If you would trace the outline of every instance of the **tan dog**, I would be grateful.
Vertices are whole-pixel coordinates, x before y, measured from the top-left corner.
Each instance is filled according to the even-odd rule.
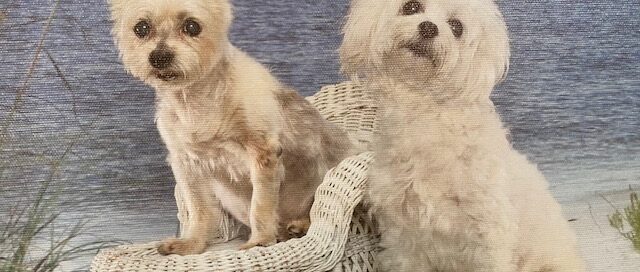
[[[346,133],[324,120],[310,104],[295,92],[282,85],[267,69],[231,44],[228,39],[228,32],[232,19],[231,4],[226,0],[165,0],[161,1],[141,0],[112,0],[110,4],[114,26],[113,32],[124,64],[128,71],[156,89],[157,101],[157,126],[169,152],[168,159],[177,183],[187,192],[186,203],[190,221],[185,227],[181,239],[170,239],[162,243],[158,249],[161,254],[201,254],[211,241],[219,235],[218,227],[224,209],[252,229],[250,239],[242,248],[273,245],[279,239],[303,235],[308,226],[310,209],[316,189],[326,172],[350,153],[351,145]]]

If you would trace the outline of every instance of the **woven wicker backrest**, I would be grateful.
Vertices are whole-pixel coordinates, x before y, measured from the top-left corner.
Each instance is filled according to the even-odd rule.
[[[367,178],[367,171],[372,158],[371,152],[346,159],[328,173],[316,192],[315,201],[311,211],[312,225],[305,237],[298,239],[294,239],[265,248],[257,247],[245,251],[229,250],[221,250],[215,246],[203,254],[188,256],[162,256],[157,253],[156,243],[123,246],[101,251],[93,260],[92,271],[330,271],[375,271],[375,255],[377,251],[378,238],[373,224],[359,205],[362,199]],[[324,87],[321,91],[308,99],[321,113],[326,119],[343,127],[362,148],[368,148],[375,125],[376,109],[371,100],[357,83],[346,82],[341,84]],[[243,233],[242,226],[229,216],[222,221],[223,241],[230,240]],[[182,223],[187,220],[180,188],[176,186],[176,199],[179,211],[178,217]]]

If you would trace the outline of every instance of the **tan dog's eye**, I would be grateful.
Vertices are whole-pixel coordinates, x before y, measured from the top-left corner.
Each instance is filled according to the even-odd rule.
[[[406,16],[424,12],[424,8],[421,2],[420,2],[416,0],[412,0],[404,4],[401,11],[401,14]]]
[[[135,33],[137,37],[141,38],[141,39],[146,37],[150,34],[151,30],[151,25],[146,21],[145,20],[138,22],[134,27],[134,33]]]
[[[192,19],[187,19],[184,24],[183,32],[188,35],[192,37],[196,37],[197,36],[201,33],[201,29],[202,30],[200,25]]]
[[[455,37],[458,38],[462,36],[464,29],[463,25],[459,20],[455,19],[450,19],[448,22],[450,26]]]

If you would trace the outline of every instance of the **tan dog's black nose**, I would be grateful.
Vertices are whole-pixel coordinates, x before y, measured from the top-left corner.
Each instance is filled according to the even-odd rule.
[[[163,69],[168,68],[171,64],[174,58],[174,54],[170,51],[165,49],[157,49],[153,51],[152,51],[149,58],[149,61],[152,66],[153,67],[157,69]]]
[[[430,39],[436,37],[439,33],[437,25],[431,22],[427,21],[420,23],[419,28],[420,34],[423,38]]]

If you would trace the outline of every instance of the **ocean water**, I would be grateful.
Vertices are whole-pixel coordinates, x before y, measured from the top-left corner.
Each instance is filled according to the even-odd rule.
[[[17,204],[28,200],[41,182],[53,178],[57,207],[64,213],[59,224],[67,227],[81,219],[90,219],[91,232],[99,237],[140,242],[160,239],[175,234],[176,224],[172,175],[164,160],[166,153],[153,123],[154,92],[125,73],[110,35],[110,25],[106,1],[61,1],[33,71],[29,70],[54,2],[50,0],[0,1],[0,11],[6,19],[0,22],[0,213]],[[512,57],[509,78],[494,91],[493,99],[511,132],[514,145],[538,165],[549,179],[553,193],[560,201],[571,201],[601,192],[624,190],[631,185],[640,188],[640,7],[636,1],[513,0],[499,2],[511,33]],[[342,81],[336,50],[341,42],[340,27],[348,7],[348,0],[314,1],[270,0],[266,1],[235,1],[235,20],[230,37],[234,43],[271,68],[275,75],[305,95],[311,95],[322,86]],[[63,162],[52,175],[52,164],[57,161]]]

